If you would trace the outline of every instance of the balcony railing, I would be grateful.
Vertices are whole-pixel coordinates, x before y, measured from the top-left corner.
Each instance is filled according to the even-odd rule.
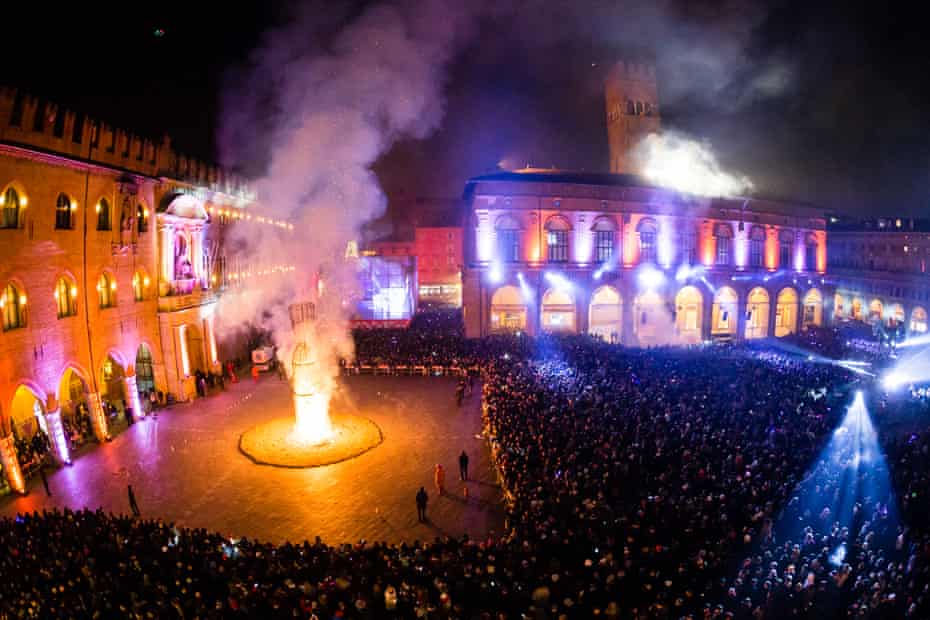
[[[185,280],[176,280],[169,283],[167,295],[163,295],[158,298],[158,311],[163,312],[169,312],[191,307],[195,307],[215,300],[217,295],[216,290],[201,288],[199,279],[189,279]]]

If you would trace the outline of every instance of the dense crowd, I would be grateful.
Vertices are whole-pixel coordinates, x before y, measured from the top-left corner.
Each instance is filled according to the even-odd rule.
[[[447,538],[397,545],[380,543],[328,546],[319,541],[277,546],[229,538],[203,530],[175,529],[171,524],[88,511],[36,514],[0,521],[0,618],[380,618],[539,619],[642,618],[930,618],[930,532],[923,523],[930,506],[930,431],[925,400],[869,400],[878,432],[846,413],[861,378],[840,367],[738,346],[632,351],[581,337],[533,339],[515,336],[470,342],[440,320],[408,329],[356,333],[357,359],[367,363],[479,365],[484,376],[484,423],[510,503],[505,534],[485,540]]]

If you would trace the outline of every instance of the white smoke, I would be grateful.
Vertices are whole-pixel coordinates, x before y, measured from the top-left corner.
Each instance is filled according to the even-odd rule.
[[[349,241],[358,239],[363,225],[383,214],[387,202],[371,167],[399,138],[424,138],[438,127],[444,112],[443,87],[447,65],[471,31],[479,3],[461,3],[450,0],[409,0],[373,6],[349,23],[319,52],[320,46],[307,44],[318,31],[312,12],[267,37],[267,44],[253,55],[253,70],[244,92],[231,93],[222,134],[250,135],[256,143],[270,137],[270,158],[265,176],[257,181],[258,209],[269,217],[293,222],[293,231],[249,221],[232,227],[231,252],[251,264],[295,265],[295,271],[259,279],[252,277],[244,292],[224,295],[219,312],[221,336],[250,323],[270,330],[284,360],[289,360],[296,341],[287,311],[288,304],[315,299],[318,321],[314,327],[303,330],[301,338],[308,339],[314,361],[335,375],[335,360],[352,352],[346,321],[353,304],[344,301],[356,287],[353,263],[342,260]],[[256,81],[272,85],[273,105],[261,105],[260,96],[248,90]],[[263,131],[270,127],[270,136],[261,136],[240,124],[252,121]],[[273,117],[255,117],[257,109],[275,109]],[[325,287],[317,287],[315,277],[321,272]]]
[[[652,133],[645,138],[634,148],[634,156],[644,177],[655,184],[692,194],[713,197],[729,197],[745,195],[753,190],[753,182],[744,175],[727,172],[722,169],[709,144],[696,141],[683,135],[672,132],[667,132],[660,134]]]

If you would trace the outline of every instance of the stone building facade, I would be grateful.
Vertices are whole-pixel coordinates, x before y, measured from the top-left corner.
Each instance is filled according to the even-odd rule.
[[[605,85],[606,118],[610,161],[609,171],[616,174],[638,174],[642,172],[637,167],[633,157],[634,147],[648,135],[659,131],[661,124],[658,93],[655,69],[651,64],[621,61],[615,64],[608,73]]]
[[[547,332],[588,333],[628,345],[692,344],[714,339],[752,339],[791,334],[808,325],[822,325],[833,297],[825,273],[827,263],[825,217],[819,210],[801,205],[754,199],[706,199],[650,186],[630,175],[596,175],[533,172],[494,174],[470,180],[465,192],[468,205],[465,244],[464,302],[466,335],[476,337],[498,332],[524,332],[532,335]]]
[[[143,416],[139,393],[155,389],[183,401],[194,396],[194,373],[220,370],[214,325],[218,294],[227,287],[232,291],[252,276],[252,266],[241,266],[225,254],[223,240],[229,224],[291,226],[256,214],[254,193],[244,181],[220,169],[175,152],[167,137],[159,144],[10,90],[1,90],[0,95],[0,304],[4,321],[0,341],[0,461],[10,488],[21,492],[24,484],[14,445],[43,429],[58,460],[70,463],[72,441],[85,429],[96,441],[105,441],[114,431],[105,410],[131,408],[133,417]]]

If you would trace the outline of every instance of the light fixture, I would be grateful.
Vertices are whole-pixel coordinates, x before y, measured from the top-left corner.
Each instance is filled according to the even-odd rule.
[[[26,196],[24,194],[20,199],[20,207],[24,208],[28,205],[28,200]]]
[[[99,214],[101,211],[101,206],[99,202],[98,202],[95,207],[95,212]]]
[[[115,280],[110,282],[110,289],[115,291],[117,287],[117,284]]]
[[[147,276],[145,276],[143,280],[143,286],[148,287],[150,283],[150,278]]]
[[[20,294],[19,301],[20,305],[26,305],[27,300],[26,295],[22,294],[21,296]]]
[[[73,211],[77,209],[77,202],[73,200],[70,203],[70,209]]]
[[[70,289],[71,298],[72,297],[76,297],[78,293],[78,290],[76,286],[72,286]]]

